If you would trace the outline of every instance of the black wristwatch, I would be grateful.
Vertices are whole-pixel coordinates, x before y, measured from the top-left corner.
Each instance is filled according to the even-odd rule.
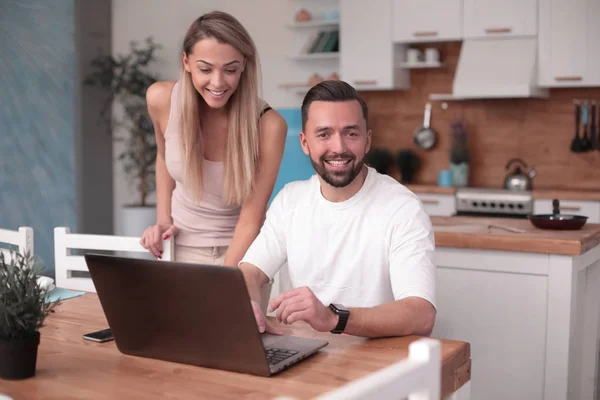
[[[328,305],[330,309],[339,317],[337,326],[330,333],[339,334],[344,332],[349,316],[350,312],[347,308],[340,304],[333,304]]]

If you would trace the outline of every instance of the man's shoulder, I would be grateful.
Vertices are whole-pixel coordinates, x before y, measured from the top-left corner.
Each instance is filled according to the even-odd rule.
[[[291,202],[298,203],[309,197],[313,192],[313,188],[315,187],[316,175],[314,175],[309,178],[304,180],[298,180],[289,182],[284,185],[278,193],[276,197],[279,197],[279,201],[288,204]]]
[[[419,197],[413,192],[395,179],[388,175],[379,173],[374,170],[375,176],[374,192],[379,195],[383,195],[383,197],[378,197],[383,199],[387,202],[393,203],[400,207],[406,203],[413,204],[420,204]]]

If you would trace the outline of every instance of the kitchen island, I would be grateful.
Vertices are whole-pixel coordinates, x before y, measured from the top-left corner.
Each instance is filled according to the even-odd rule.
[[[471,381],[472,399],[594,399],[598,372],[598,357],[600,286],[600,225],[588,224],[578,231],[553,231],[536,229],[527,219],[467,217],[431,217],[436,238],[437,292],[438,315],[432,336],[470,341],[474,368]]]

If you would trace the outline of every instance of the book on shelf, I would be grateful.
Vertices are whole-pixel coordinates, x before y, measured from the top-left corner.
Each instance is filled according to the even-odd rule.
[[[339,50],[339,30],[327,30],[325,31],[320,31],[310,36],[309,40],[304,45],[301,50],[301,54],[323,53],[338,52]]]

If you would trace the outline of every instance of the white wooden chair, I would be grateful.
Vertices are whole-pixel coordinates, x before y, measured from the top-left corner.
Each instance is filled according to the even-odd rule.
[[[441,396],[441,345],[437,339],[423,338],[410,344],[408,358],[377,371],[317,397],[312,400],[398,400],[402,399],[417,400],[439,400]],[[278,397],[277,400],[292,400],[287,397]]]
[[[55,227],[54,232],[56,286],[60,288],[90,292],[96,292],[94,285],[91,279],[92,278],[73,276],[73,271],[88,271],[87,265],[83,256],[79,255],[72,255],[71,250],[78,249],[123,252],[128,252],[144,254],[149,254],[148,250],[141,246],[139,237],[114,236],[110,235],[78,234],[70,232],[69,228],[63,227]],[[174,258],[174,242],[173,237],[163,241],[163,254],[161,259],[164,261],[172,261]]]
[[[34,235],[32,227],[21,227],[17,230],[0,229],[0,243],[8,244],[10,246],[14,246],[18,247],[18,252],[23,255],[28,254],[30,256],[34,256]],[[11,256],[9,250],[5,248],[0,248],[0,253],[4,254],[6,259],[9,260]]]

